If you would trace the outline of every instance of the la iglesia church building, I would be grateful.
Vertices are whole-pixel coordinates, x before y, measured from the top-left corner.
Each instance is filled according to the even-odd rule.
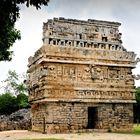
[[[41,132],[50,133],[84,132],[90,129],[100,129],[116,131],[120,130],[121,131],[132,130],[133,122],[133,103],[135,103],[134,77],[132,74],[132,69],[135,68],[136,62],[136,53],[127,51],[122,45],[121,36],[118,29],[121,24],[117,22],[94,20],[90,19],[86,21],[80,20],[59,18],[55,18],[47,21],[43,26],[43,46],[35,52],[34,56],[29,58],[28,70],[29,78],[28,82],[29,86],[29,100],[31,105],[32,117],[32,130]]]

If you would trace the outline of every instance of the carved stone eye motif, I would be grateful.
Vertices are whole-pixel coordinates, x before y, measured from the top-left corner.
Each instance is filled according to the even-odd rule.
[[[49,66],[50,71],[51,70],[54,70],[56,68],[53,66]]]

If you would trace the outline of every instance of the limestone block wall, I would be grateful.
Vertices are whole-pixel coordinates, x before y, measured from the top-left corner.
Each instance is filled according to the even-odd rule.
[[[69,132],[73,130],[83,129],[86,128],[87,122],[87,116],[86,112],[87,112],[85,105],[86,104],[76,103],[54,102],[56,103],[48,103],[39,105],[35,107],[37,109],[33,109],[32,111],[33,116],[32,121],[32,130],[37,131],[43,131],[43,117],[45,117],[45,132],[50,133],[64,133]],[[45,106],[45,110],[44,108]]]
[[[91,107],[96,109],[96,115],[95,115],[91,117],[95,117],[94,120],[94,124],[93,128],[96,129],[104,129],[108,131],[111,130],[111,131],[118,130],[124,131],[129,130],[129,132],[132,128],[133,122],[133,105],[131,104],[104,104],[84,103],[79,103],[57,102],[53,102],[51,103],[38,104],[31,106],[35,108],[33,109],[32,107],[32,116],[33,114],[32,121],[32,130],[34,131],[38,131],[48,133],[61,133],[78,132],[81,130],[86,131],[92,127],[89,126],[91,122],[90,120],[90,116],[89,109]]]
[[[127,104],[124,103],[120,104],[106,104],[100,105],[102,106],[97,109],[99,109],[98,112],[99,113],[98,116],[99,117],[98,120],[98,125],[97,127],[102,129],[106,129],[116,131],[116,130],[119,131],[119,130],[122,131],[131,131],[133,127],[133,104]]]

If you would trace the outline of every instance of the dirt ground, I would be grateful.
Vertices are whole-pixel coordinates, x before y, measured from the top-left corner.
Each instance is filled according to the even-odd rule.
[[[15,130],[13,131],[4,131],[0,132],[0,140],[17,140],[25,138],[62,138],[66,140],[140,140],[140,135],[124,134],[108,133],[99,133],[95,132],[91,133],[86,133],[70,134],[44,134],[33,132],[32,132],[25,130]]]

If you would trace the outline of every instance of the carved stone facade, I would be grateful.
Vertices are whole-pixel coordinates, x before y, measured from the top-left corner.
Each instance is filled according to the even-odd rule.
[[[119,32],[118,28],[121,24],[117,22],[113,22],[94,20],[90,19],[87,21],[59,18],[54,18],[43,25],[43,46],[35,53],[34,57],[29,57],[29,70],[28,68],[29,78],[28,82],[29,86],[29,99],[32,109],[32,130],[48,133],[59,133],[79,131],[85,131],[88,129],[92,129],[121,130],[131,130],[133,123],[133,103],[135,103],[134,77],[132,74],[132,70],[135,66],[137,62],[136,55],[134,52],[129,52],[122,46],[121,35]]]

